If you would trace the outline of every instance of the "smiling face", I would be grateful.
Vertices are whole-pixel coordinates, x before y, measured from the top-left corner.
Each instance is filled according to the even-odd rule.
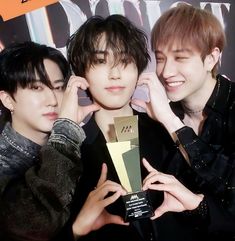
[[[211,71],[214,66],[210,60],[210,55],[206,56],[203,62],[200,53],[189,46],[178,46],[176,43],[170,46],[158,46],[155,51],[156,63],[156,72],[160,80],[164,86],[169,99],[172,101],[190,100],[197,101],[205,90],[207,83],[212,80]]]
[[[101,108],[110,110],[121,109],[129,106],[129,102],[132,96],[135,89],[138,76],[138,70],[136,64],[124,54],[122,59],[122,53],[119,54],[119,58],[118,62],[114,57],[114,52],[110,49],[106,49],[105,38],[103,35],[94,53],[95,57],[95,62],[89,67],[87,69],[85,73],[85,77],[90,85],[89,90],[92,96],[94,102],[98,103],[101,107]]]
[[[53,88],[50,88],[41,82],[37,81],[33,84],[25,88],[18,87],[16,92],[14,95],[14,101],[10,96],[12,106],[14,111],[12,115],[12,125],[15,130],[22,135],[34,141],[39,144],[41,144],[40,138],[47,136],[51,130],[54,122],[57,119],[63,95],[64,78],[62,73],[57,64],[51,60],[45,59],[43,62],[50,81]],[[36,72],[36,79],[38,76]]]

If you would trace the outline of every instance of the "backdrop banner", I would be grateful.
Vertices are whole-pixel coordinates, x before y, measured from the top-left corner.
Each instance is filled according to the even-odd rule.
[[[36,9],[47,6],[48,5],[56,2],[59,0],[39,0],[41,1],[35,0],[5,0],[0,3],[0,14],[5,22],[5,20],[8,20],[14,18],[18,16],[29,12]]]
[[[170,8],[175,6],[180,3],[187,3],[200,8],[209,10],[218,18],[225,30],[228,39],[227,46],[222,55],[221,61],[220,72],[228,77],[233,81],[232,76],[235,76],[235,67],[234,69],[235,57],[234,51],[235,43],[235,29],[233,26],[235,22],[235,1],[231,0],[202,1],[194,0],[181,1],[169,0],[62,0],[58,1],[54,0],[5,0],[0,2],[0,12],[2,19],[0,17],[0,48],[3,48],[13,42],[31,40],[39,43],[43,43],[59,49],[66,55],[66,42],[69,36],[76,31],[83,22],[92,15],[96,15],[107,16],[111,14],[121,14],[126,16],[145,32],[149,37],[152,28],[155,22],[161,15],[165,11]],[[147,70],[154,71],[155,67],[154,57]],[[20,16],[6,20],[6,19],[15,14]]]

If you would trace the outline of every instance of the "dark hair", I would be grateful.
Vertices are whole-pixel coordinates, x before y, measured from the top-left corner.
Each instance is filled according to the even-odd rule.
[[[94,16],[88,19],[69,39],[67,45],[68,60],[71,65],[73,72],[77,75],[84,77],[86,70],[96,62],[96,53],[97,47],[102,36],[105,34],[106,42],[106,50],[110,48],[113,52],[116,66],[124,58],[125,62],[128,63],[133,61],[136,65],[138,70],[139,75],[146,67],[150,58],[148,51],[147,38],[144,32],[136,27],[125,17],[121,15],[111,15],[106,18],[99,16]]]
[[[0,90],[3,90],[7,92],[14,98],[13,94],[16,93],[18,87],[25,88],[33,84],[34,82],[39,81],[46,85],[52,89],[51,83],[47,74],[44,64],[43,60],[48,59],[56,63],[59,67],[63,75],[66,86],[70,72],[68,63],[66,59],[60,51],[54,48],[44,45],[39,44],[32,42],[24,42],[22,43],[15,43],[6,48],[0,52]],[[36,73],[38,74],[39,80],[36,77]]]
[[[66,87],[67,82],[70,75],[69,65],[66,59],[60,51],[54,48],[47,46],[28,41],[28,42],[19,43],[15,43],[7,47],[0,52],[0,90],[3,90],[10,94],[13,99],[18,87],[25,88],[31,85],[35,82],[39,81],[46,85],[52,89],[51,83],[47,74],[44,64],[43,60],[48,59],[56,63],[59,67],[63,75],[64,79],[64,87]],[[5,113],[8,117],[5,119],[9,119],[5,107],[4,109],[3,104],[1,107],[6,113]],[[39,80],[36,77],[36,72],[39,77]]]
[[[154,26],[152,30],[151,43],[152,50],[155,51],[158,46],[163,45],[171,45],[175,42],[181,46],[184,46],[188,44],[194,48],[201,53],[202,61],[216,46],[222,52],[226,43],[226,39],[224,31],[218,19],[211,13],[205,10],[200,9],[187,4],[181,4],[176,7],[170,9],[164,13],[157,21]],[[217,68],[218,62],[212,70],[212,76],[215,76]]]

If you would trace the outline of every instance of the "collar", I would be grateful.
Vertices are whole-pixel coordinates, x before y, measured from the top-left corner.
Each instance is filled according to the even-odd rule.
[[[34,142],[26,138],[14,130],[9,122],[7,122],[2,132],[2,136],[6,141],[8,144],[22,153],[24,153],[26,156],[34,159],[38,157],[39,150],[41,149],[41,146]]]
[[[95,140],[100,133],[101,135],[101,131],[97,124],[95,120],[94,115],[92,115],[88,122],[84,125],[82,127],[86,135],[86,138],[83,143],[86,144],[92,144]],[[134,109],[133,110],[133,114],[136,115],[138,115],[140,119],[141,118],[146,115],[147,117],[146,113],[140,113]]]

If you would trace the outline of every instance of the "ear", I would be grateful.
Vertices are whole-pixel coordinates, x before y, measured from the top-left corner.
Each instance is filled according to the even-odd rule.
[[[212,70],[216,64],[217,64],[220,59],[220,55],[221,53],[219,48],[217,47],[215,47],[210,54],[206,56],[204,63],[206,64],[206,67],[208,71],[212,71]]]
[[[1,92],[0,90],[0,99],[2,103],[4,106],[5,107],[11,111],[14,110],[14,106],[13,104],[14,100],[12,98],[7,92],[2,90]]]

